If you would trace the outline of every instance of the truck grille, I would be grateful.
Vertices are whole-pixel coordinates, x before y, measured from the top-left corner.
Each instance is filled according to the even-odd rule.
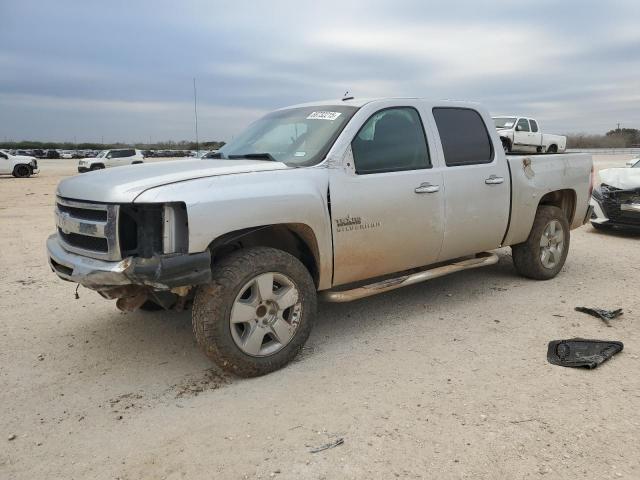
[[[55,211],[56,223],[60,242],[66,250],[86,256],[104,260],[121,260],[121,254],[118,240],[119,206],[70,200],[58,197]]]

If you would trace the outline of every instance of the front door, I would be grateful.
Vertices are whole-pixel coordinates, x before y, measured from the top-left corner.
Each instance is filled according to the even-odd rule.
[[[334,255],[334,285],[340,285],[434,263],[438,258],[443,238],[444,185],[441,171],[433,167],[424,129],[419,113],[415,108],[408,106],[384,109],[375,113],[366,121],[353,140],[343,168],[330,170],[330,193]]]
[[[446,187],[445,208],[446,225],[443,246],[439,259],[443,261],[494,249],[499,247],[505,234],[508,223],[510,202],[510,178],[507,164],[503,154],[495,151],[484,120],[478,112],[471,108],[434,108],[433,113],[443,150],[445,168],[443,176]]]
[[[8,157],[9,156],[2,152],[0,152],[0,173],[3,174],[12,173],[12,162],[9,161]]]
[[[515,127],[514,136],[514,145],[518,145],[527,148],[531,146],[530,130],[529,121],[525,118],[520,118],[517,122]]]

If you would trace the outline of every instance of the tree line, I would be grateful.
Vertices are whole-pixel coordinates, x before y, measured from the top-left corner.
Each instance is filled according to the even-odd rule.
[[[136,143],[132,144],[119,142],[113,143],[108,143],[86,142],[82,143],[64,142],[47,142],[22,140],[22,141],[0,142],[0,148],[9,149],[38,149],[47,150],[51,149],[56,150],[102,150],[132,147],[141,150],[195,150],[198,148],[201,150],[216,150],[222,147],[226,143],[223,141],[210,141],[200,142],[198,146],[196,142],[186,141],[165,141],[153,143]]]
[[[610,131],[603,135],[599,134],[567,134],[567,148],[621,148],[640,147],[640,130],[632,128],[618,128]]]

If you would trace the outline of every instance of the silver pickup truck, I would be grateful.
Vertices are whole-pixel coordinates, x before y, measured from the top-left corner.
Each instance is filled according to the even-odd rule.
[[[116,299],[119,309],[181,309],[192,303],[193,334],[208,356],[226,370],[242,376],[261,375],[282,367],[300,351],[314,323],[317,298],[344,303],[457,271],[495,264],[498,256],[490,250],[511,245],[515,269],[524,276],[542,280],[553,278],[562,268],[569,250],[570,231],[588,221],[592,170],[591,157],[581,154],[506,157],[490,115],[479,104],[406,98],[366,100],[348,99],[305,104],[277,110],[256,121],[210,159],[157,163],[93,172],[61,181],[57,191],[56,212],[57,232],[47,239],[49,262],[57,276],[99,292],[105,298]]]

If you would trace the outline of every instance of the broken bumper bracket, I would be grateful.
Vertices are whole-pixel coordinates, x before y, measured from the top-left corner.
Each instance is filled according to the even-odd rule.
[[[158,290],[169,290],[176,287],[208,283],[211,279],[211,257],[209,251],[192,254],[175,254],[159,255],[149,258],[130,257],[114,262],[99,260],[71,253],[63,249],[57,240],[57,235],[53,234],[47,240],[47,247],[49,263],[53,271],[62,279],[80,284],[94,290],[101,290],[110,287],[124,285],[137,285],[148,286]]]

